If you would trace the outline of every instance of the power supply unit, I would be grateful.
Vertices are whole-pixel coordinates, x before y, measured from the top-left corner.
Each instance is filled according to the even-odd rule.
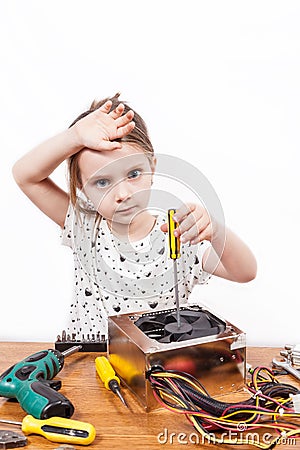
[[[110,316],[108,320],[108,357],[113,367],[124,383],[134,394],[147,411],[157,409],[159,405],[154,398],[150,384],[147,379],[147,371],[155,366],[161,367],[167,370],[178,370],[187,372],[195,376],[212,397],[240,389],[244,384],[246,372],[246,340],[245,333],[226,320],[219,317],[207,308],[197,305],[180,306],[181,331],[176,333],[176,309]]]

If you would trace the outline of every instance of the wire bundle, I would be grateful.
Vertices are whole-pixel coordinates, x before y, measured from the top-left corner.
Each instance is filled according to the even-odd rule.
[[[228,403],[219,401],[210,396],[198,380],[191,375],[183,372],[153,368],[149,370],[147,377],[151,384],[155,398],[162,406],[171,411],[185,415],[199,433],[209,442],[215,444],[225,444],[236,445],[249,444],[262,449],[269,449],[273,448],[284,439],[299,439],[300,433],[300,413],[295,412],[291,395],[300,394],[299,390],[294,386],[279,382],[272,371],[266,367],[257,367],[251,371],[251,379],[247,385],[247,389],[253,395],[245,401],[236,403]],[[257,433],[264,432],[268,432],[271,439],[266,443],[262,442]],[[243,433],[238,433],[241,437],[232,439],[225,436],[238,435],[237,431],[242,429],[241,424],[243,424],[243,429],[247,431],[247,435],[243,438]]]

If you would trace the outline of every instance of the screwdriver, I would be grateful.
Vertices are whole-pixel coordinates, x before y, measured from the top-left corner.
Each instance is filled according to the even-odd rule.
[[[116,375],[114,370],[107,358],[104,356],[100,356],[95,359],[95,363],[97,372],[103,383],[106,389],[110,390],[118,396],[124,405],[128,408],[128,406],[120,391],[120,379]]]
[[[53,442],[58,442],[83,445],[88,445],[94,441],[96,434],[94,426],[88,423],[78,421],[61,417],[52,417],[48,419],[42,420],[37,419],[30,415],[24,417],[23,422],[18,422],[6,420],[0,420],[1,423],[5,423],[13,425],[21,426],[22,431],[25,435],[36,434],[40,435]]]
[[[179,237],[174,237],[174,229],[178,228],[178,224],[173,219],[174,214],[176,213],[176,209],[168,209],[168,226],[169,248],[169,255],[171,259],[173,259],[174,278],[175,292],[176,309],[177,327],[178,331],[181,327],[181,322],[179,304],[178,281],[177,270],[177,260],[180,256],[180,241]]]

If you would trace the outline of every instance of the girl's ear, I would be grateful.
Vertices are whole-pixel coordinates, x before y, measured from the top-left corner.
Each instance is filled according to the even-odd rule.
[[[154,174],[156,167],[157,161],[156,157],[153,157],[152,161],[151,159],[151,168],[152,174]]]
[[[153,159],[151,161],[151,168],[152,174],[151,181],[151,185],[153,185],[153,176],[155,172],[157,161],[157,160],[154,156]]]

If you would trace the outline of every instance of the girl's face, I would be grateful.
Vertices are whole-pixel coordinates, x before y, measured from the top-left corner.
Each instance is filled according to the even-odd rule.
[[[151,191],[151,183],[156,163],[155,157],[151,166],[149,160],[143,150],[133,144],[127,143],[123,143],[121,149],[109,151],[101,151],[83,150],[79,157],[79,168],[83,185],[82,189],[100,215],[111,221],[124,224],[130,223],[136,214],[145,210],[148,204]]]

